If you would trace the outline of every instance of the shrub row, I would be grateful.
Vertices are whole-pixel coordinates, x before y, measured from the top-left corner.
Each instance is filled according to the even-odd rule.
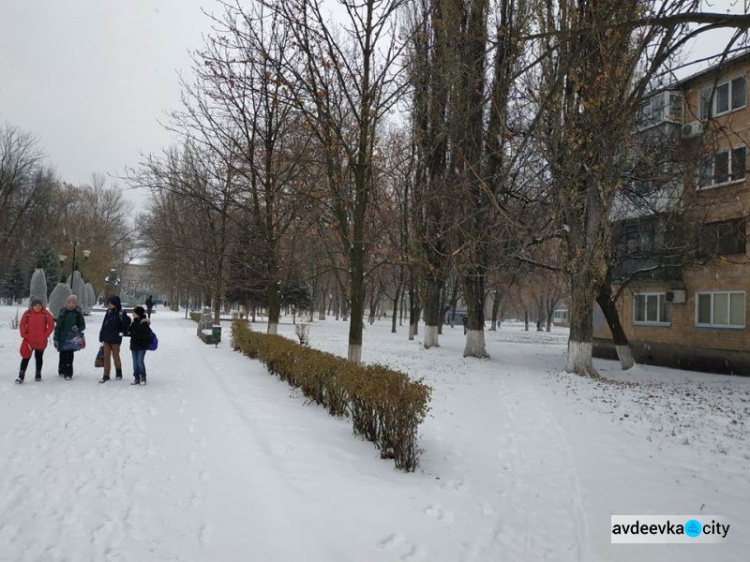
[[[301,389],[305,396],[326,407],[332,416],[351,416],[354,433],[374,443],[383,458],[393,458],[397,468],[413,472],[419,461],[418,427],[427,413],[431,389],[421,381],[411,381],[406,374],[380,365],[359,365],[328,353],[302,346],[286,338],[252,331],[244,321],[235,321],[232,326],[233,347],[248,356],[263,361],[270,372],[293,386]]]

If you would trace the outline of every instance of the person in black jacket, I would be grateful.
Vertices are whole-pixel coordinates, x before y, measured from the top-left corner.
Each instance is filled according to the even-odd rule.
[[[127,331],[131,323],[130,317],[122,310],[120,296],[112,295],[107,298],[107,309],[102,324],[99,335],[99,342],[103,345],[104,359],[104,373],[102,378],[99,382],[104,383],[110,380],[111,364],[113,358],[116,371],[116,380],[122,380],[122,367],[120,355],[120,348],[122,341],[122,337]]]
[[[134,317],[129,329],[130,343],[130,348],[133,361],[134,371],[134,379],[131,385],[147,385],[147,378],[145,364],[145,356],[150,344],[151,335],[150,322],[146,315],[144,308],[140,306],[136,306],[133,310]]]
[[[149,295],[145,302],[146,308],[147,317],[150,319],[154,305],[154,303],[152,295]]]

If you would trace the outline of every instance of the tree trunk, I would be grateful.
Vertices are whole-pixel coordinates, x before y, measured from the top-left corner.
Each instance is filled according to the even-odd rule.
[[[499,296],[497,291],[494,291],[493,302],[491,313],[491,322],[490,331],[496,331],[498,313],[500,304],[501,297]]]
[[[320,320],[326,320],[326,298],[327,286],[321,295],[319,304],[318,319]]]
[[[370,296],[369,309],[368,324],[373,325],[375,321],[375,314],[379,299],[378,291],[374,287]]]
[[[401,297],[402,283],[397,284],[395,296],[393,300],[393,307],[392,320],[391,333],[397,333],[397,323],[399,308],[399,302]]]
[[[413,341],[418,333],[419,309],[416,287],[412,286],[409,290],[409,326],[408,339]]]
[[[351,274],[350,289],[351,293],[350,306],[350,323],[348,347],[348,360],[357,363],[361,363],[361,358],[363,335],[364,313],[366,298],[366,291],[364,275],[364,251],[361,243],[355,243],[352,247],[350,255],[350,264]]]
[[[629,341],[621,323],[616,305],[612,298],[611,286],[605,282],[600,289],[597,296],[597,302],[605,317],[613,337],[613,341],[623,370],[630,370],[635,364]]]
[[[278,327],[281,309],[279,294],[279,286],[275,279],[271,278],[268,289],[268,320],[267,333],[274,335],[278,333]]]
[[[432,347],[439,347],[439,340],[438,335],[440,320],[440,312],[441,304],[440,299],[442,283],[437,279],[433,277],[428,277],[423,284],[423,294],[419,296],[422,298],[424,314],[425,330],[423,346],[426,350]]]
[[[486,348],[484,330],[484,275],[482,271],[478,269],[471,269],[465,278],[464,285],[464,294],[467,305],[467,334],[464,352],[464,357],[472,357],[485,358],[489,357]]]
[[[592,311],[593,299],[586,283],[579,283],[571,282],[570,330],[568,360],[566,368],[567,372],[583,375],[597,375],[596,371],[593,366],[592,353],[593,326],[592,317]]]

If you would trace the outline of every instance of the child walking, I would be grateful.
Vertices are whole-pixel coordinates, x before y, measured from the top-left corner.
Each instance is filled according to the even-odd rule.
[[[23,313],[19,325],[19,331],[22,339],[33,352],[36,367],[35,380],[40,382],[42,378],[43,355],[48,343],[48,339],[55,326],[55,320],[51,313],[45,308],[42,299],[32,295],[30,302],[30,308]],[[19,373],[15,383],[20,384],[24,382],[25,373],[31,358],[30,356],[22,358]]]
[[[145,365],[145,356],[150,344],[151,332],[149,319],[146,315],[146,312],[142,306],[136,306],[133,310],[133,320],[129,327],[130,347],[134,369],[134,379],[131,385],[147,385],[147,377]]]

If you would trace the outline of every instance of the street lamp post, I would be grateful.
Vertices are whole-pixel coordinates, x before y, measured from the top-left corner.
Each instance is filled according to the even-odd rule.
[[[73,278],[74,274],[78,267],[76,255],[77,251],[77,246],[82,244],[83,240],[73,239],[72,243],[73,247],[73,251],[71,265],[71,273],[69,281],[71,289],[73,288]],[[64,262],[67,258],[67,255],[63,254],[58,255],[60,262],[62,271]],[[87,261],[91,254],[91,250],[83,250],[84,261]]]

